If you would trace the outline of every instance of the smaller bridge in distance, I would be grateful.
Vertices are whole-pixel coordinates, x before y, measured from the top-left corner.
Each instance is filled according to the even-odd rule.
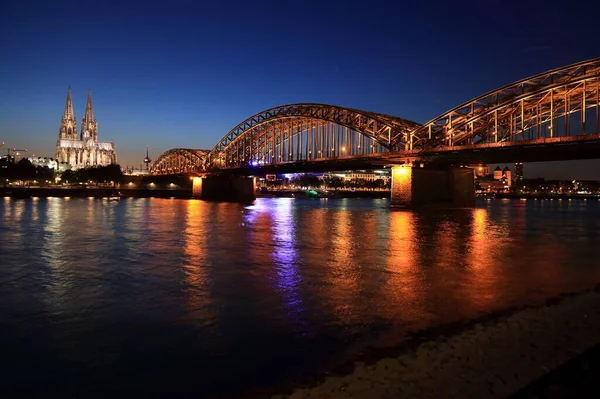
[[[158,157],[151,167],[151,174],[158,175],[180,174],[187,173],[193,174],[202,171],[204,167],[204,161],[210,150],[206,150],[182,148],[175,148],[167,151]]]

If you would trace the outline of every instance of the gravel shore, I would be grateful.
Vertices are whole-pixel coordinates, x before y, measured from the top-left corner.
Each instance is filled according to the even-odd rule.
[[[593,291],[551,300],[543,307],[528,308],[472,325],[453,336],[431,339],[420,344],[416,349],[407,351],[397,357],[385,358],[371,364],[357,362],[354,371],[344,376],[329,376],[319,385],[296,390],[292,393],[277,395],[272,398],[461,398],[504,398],[514,393],[600,342],[600,288]]]

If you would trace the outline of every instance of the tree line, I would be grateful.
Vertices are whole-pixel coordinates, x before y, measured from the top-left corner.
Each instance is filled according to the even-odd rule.
[[[104,183],[113,182],[118,183],[122,182],[124,176],[119,165],[114,164],[110,165],[82,168],[75,170],[67,170],[63,172],[61,178],[63,182],[70,183],[88,183],[86,182]]]
[[[24,158],[15,163],[9,158],[0,158],[0,177],[4,180],[8,179],[11,180],[49,180],[53,181],[55,176],[55,170],[46,166],[37,166],[31,163],[28,159]]]
[[[44,166],[36,166],[28,159],[24,158],[15,163],[10,158],[0,158],[0,178],[5,181],[6,179],[28,181],[38,180],[41,182],[48,180],[54,182],[55,178],[58,174],[55,169]],[[123,179],[123,174],[119,165],[109,165],[105,166],[98,166],[64,171],[60,176],[63,182],[68,183],[85,183],[89,182],[106,183],[111,182],[120,183]]]

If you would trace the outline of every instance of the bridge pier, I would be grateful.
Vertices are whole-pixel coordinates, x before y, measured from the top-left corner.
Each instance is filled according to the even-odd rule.
[[[205,177],[193,177],[192,197],[210,200],[237,202],[252,202],[255,198],[256,181],[254,177],[210,176]]]
[[[433,204],[444,204],[456,207],[470,207],[474,205],[475,195],[474,175],[472,169],[460,167],[433,168],[429,167],[418,167],[410,165],[394,165],[392,169],[391,207],[409,207]]]

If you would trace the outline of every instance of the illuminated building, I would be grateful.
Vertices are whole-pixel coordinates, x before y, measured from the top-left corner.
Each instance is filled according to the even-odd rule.
[[[477,184],[480,190],[486,192],[500,192],[505,191],[506,188],[504,183],[500,180],[493,179],[491,176],[486,176],[477,180]]]
[[[52,158],[42,157],[30,157],[26,159],[28,159],[34,166],[47,167],[51,169],[54,169],[59,172],[62,172],[66,170],[71,169],[71,166],[65,163],[61,163],[56,160]]]
[[[82,119],[80,135],[78,139],[76,119],[73,110],[70,88],[69,88],[63,117],[56,146],[56,160],[60,163],[66,163],[75,168],[81,168],[89,166],[101,166],[117,163],[117,158],[113,143],[103,142],[98,142],[98,124],[93,114],[92,105],[91,92],[88,93],[85,115]]]
[[[488,175],[489,173],[489,167],[486,165],[480,165],[473,168],[475,177],[478,178],[480,178]]]
[[[498,165],[494,170],[493,177],[496,180],[501,180],[503,175],[502,170]]]
[[[516,186],[519,187],[522,185],[523,177],[523,163],[521,162],[517,162],[519,163],[515,163],[515,170],[514,181]]]
[[[512,183],[512,174],[511,170],[507,167],[505,167],[502,172],[502,179],[509,188],[511,187]]]
[[[123,174],[126,175],[139,176],[148,175],[150,174],[148,170],[143,168],[138,168],[129,167],[122,169]]]
[[[334,176],[342,178],[344,181],[361,180],[372,181],[381,179],[387,182],[391,177],[388,171],[384,171],[376,170],[374,171],[359,171],[337,172],[327,173],[323,176]]]

